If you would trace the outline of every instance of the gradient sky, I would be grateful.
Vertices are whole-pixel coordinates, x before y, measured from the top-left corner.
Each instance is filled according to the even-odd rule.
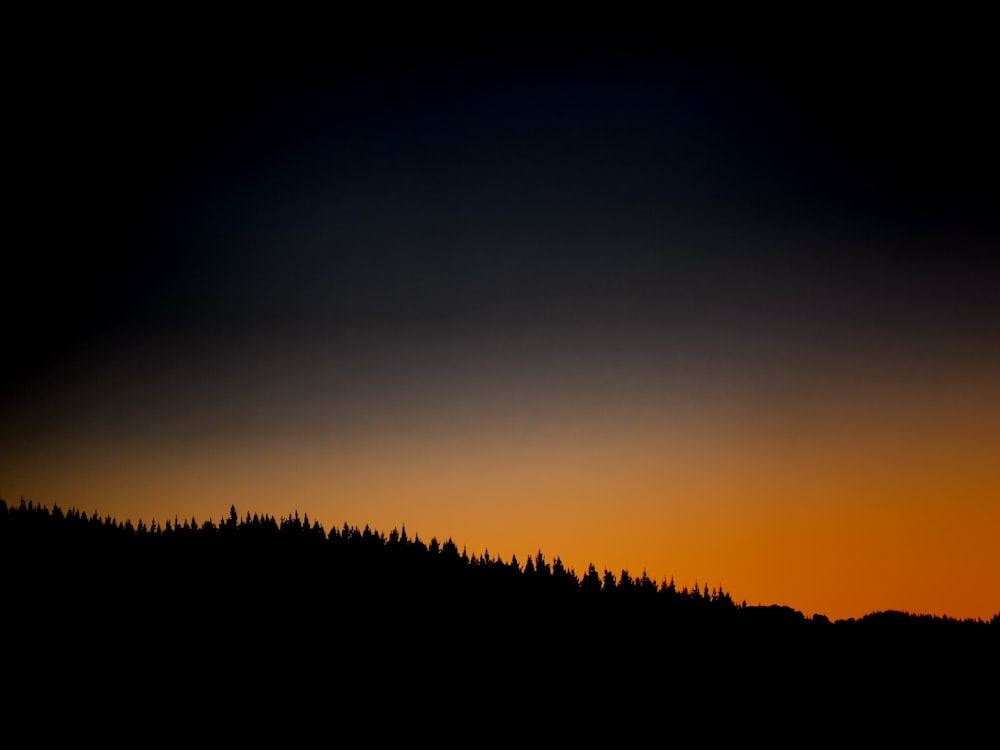
[[[884,609],[985,619],[1000,611],[1000,303],[996,117],[990,106],[992,52],[973,41],[905,37],[752,44],[400,44],[399,40],[315,46],[312,39],[220,38],[96,42],[55,35],[20,60],[11,99],[13,198],[2,274],[4,363],[0,377],[0,495],[135,520],[219,519],[229,513],[307,514],[325,526],[395,527],[522,562],[539,549],[583,573],[588,566],[726,588],[736,599],[844,618]]]

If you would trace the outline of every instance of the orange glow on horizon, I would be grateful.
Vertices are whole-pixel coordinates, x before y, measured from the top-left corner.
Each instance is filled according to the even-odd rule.
[[[221,519],[235,503],[238,513],[305,514],[328,530],[348,524],[387,532],[405,525],[410,536],[449,538],[472,553],[524,560],[539,550],[582,575],[591,562],[601,571],[647,573],[657,581],[674,578],[678,586],[722,586],[739,602],[786,605],[839,620],[885,609],[986,619],[1000,611],[1000,550],[994,542],[1000,523],[1000,470],[993,459],[1000,454],[996,402],[966,393],[915,409],[881,399],[774,414],[718,407],[669,422],[653,417],[624,422],[611,415],[559,425],[515,419],[412,434],[230,440],[71,442],[42,459],[27,448],[14,458],[20,472],[46,477],[27,494],[1,488],[8,503],[19,496],[125,520]]]

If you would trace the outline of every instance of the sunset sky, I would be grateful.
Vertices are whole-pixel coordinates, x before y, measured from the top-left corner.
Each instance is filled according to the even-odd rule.
[[[582,573],[588,566],[726,588],[736,599],[846,618],[886,609],[986,619],[1000,611],[1000,240],[994,54],[972,41],[913,38],[746,44],[315,44],[313,39],[216,38],[209,32],[180,42],[137,39],[103,45],[53,37],[20,60],[8,106],[14,183],[0,284],[4,306],[0,384],[0,496],[147,522],[253,513],[306,514],[327,528],[367,524],[388,534],[394,527],[521,562],[539,550]]]

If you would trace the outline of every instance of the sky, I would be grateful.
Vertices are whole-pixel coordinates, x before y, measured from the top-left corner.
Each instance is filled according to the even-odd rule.
[[[0,495],[132,521],[220,520],[229,513],[307,514],[328,529],[351,525],[453,540],[470,552],[523,561],[539,550],[583,574],[588,566],[723,589],[750,604],[781,604],[839,619],[887,609],[985,619],[1000,611],[1000,294],[997,116],[988,105],[994,54],[976,39],[942,30],[863,37],[755,39],[499,41],[382,37],[240,34],[226,28],[159,38],[95,38],[66,29],[28,46],[16,60],[9,98],[11,198],[2,274],[4,363],[0,377]]]

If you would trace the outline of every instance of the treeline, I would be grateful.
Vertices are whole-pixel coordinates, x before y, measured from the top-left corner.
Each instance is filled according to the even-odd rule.
[[[208,552],[214,544],[227,554],[237,551],[265,553],[276,548],[299,555],[323,546],[335,559],[339,552],[364,562],[363,570],[377,571],[390,563],[393,574],[406,575],[416,569],[442,572],[467,570],[485,586],[501,581],[533,581],[551,587],[548,593],[575,591],[620,595],[661,596],[688,602],[692,606],[734,607],[733,598],[720,587],[677,587],[673,580],[656,582],[645,573],[635,577],[625,568],[618,575],[607,569],[599,572],[592,563],[581,578],[572,568],[566,568],[558,555],[550,563],[541,550],[521,564],[515,555],[507,562],[485,550],[480,554],[460,550],[451,538],[442,543],[433,537],[426,543],[417,535],[409,537],[405,525],[386,534],[366,526],[362,529],[346,524],[327,533],[321,525],[295,513],[286,518],[255,514],[240,518],[234,505],[227,519],[217,524],[210,520],[199,523],[195,518],[165,522],[123,521],[55,506],[51,509],[22,500],[19,506],[10,507],[0,498],[0,512],[8,533],[19,536],[9,541],[25,543],[36,550],[43,544],[49,553],[81,552],[77,545],[133,548],[144,543],[157,553],[182,551],[193,555]]]
[[[540,552],[523,562],[460,550],[456,542],[348,526],[328,531],[305,516],[238,515],[235,506],[220,523],[192,519],[134,524],[79,511],[0,500],[0,563],[3,573],[0,655],[7,665],[6,684],[19,705],[36,706],[41,695],[105,710],[112,704],[143,714],[151,705],[184,706],[205,717],[224,705],[253,736],[248,712],[308,710],[350,721],[359,712],[445,727],[460,715],[495,733],[508,722],[537,722],[562,736],[590,737],[594,727],[639,731],[664,705],[712,720],[716,711],[744,708],[764,717],[777,706],[814,722],[828,722],[848,711],[880,710],[888,694],[937,712],[947,703],[963,709],[990,703],[990,686],[1000,665],[1000,616],[987,621],[884,612],[833,622],[781,606],[747,606],[719,587],[678,588],[673,582],[589,569],[582,575]]]
[[[0,497],[0,536],[8,569],[15,578],[53,585],[65,577],[80,583],[85,573],[96,588],[114,586],[121,593],[184,580],[188,597],[200,594],[226,598],[226,592],[259,597],[298,595],[368,599],[373,606],[388,599],[418,609],[424,601],[431,606],[512,605],[522,601],[535,607],[600,602],[622,611],[668,612],[676,620],[766,622],[777,627],[796,625],[815,627],[854,624],[854,619],[832,623],[820,614],[809,619],[790,607],[738,605],[721,586],[678,587],[673,579],[656,582],[645,573],[634,577],[626,568],[618,574],[591,566],[580,576],[556,557],[549,562],[541,550],[521,564],[515,555],[507,562],[485,550],[480,554],[460,550],[452,539],[424,541],[404,528],[389,533],[348,525],[328,531],[307,516],[238,515],[234,505],[225,520],[198,522],[195,518],[133,523],[55,506],[51,508],[23,500],[12,506]],[[874,612],[857,621],[879,627],[909,625],[1000,629],[1000,612],[988,621],[891,612]]]
[[[469,554],[450,538],[442,542],[409,535],[405,527],[388,532],[346,525],[328,532],[320,524],[295,513],[287,517],[253,514],[240,517],[233,505],[225,520],[198,522],[195,518],[135,523],[23,501],[12,507],[0,498],[0,533],[13,570],[37,584],[42,577],[51,585],[62,576],[87,574],[94,582],[113,583],[120,592],[185,580],[188,595],[298,598],[298,607],[318,596],[378,606],[390,600],[416,610],[527,605],[535,607],[569,606],[586,600],[603,601],[620,608],[662,606],[687,616],[743,610],[722,587],[677,587],[673,580],[656,583],[644,573],[598,571],[592,564],[581,577],[558,557],[549,561],[541,550],[521,564],[515,555],[507,562],[487,551]]]

